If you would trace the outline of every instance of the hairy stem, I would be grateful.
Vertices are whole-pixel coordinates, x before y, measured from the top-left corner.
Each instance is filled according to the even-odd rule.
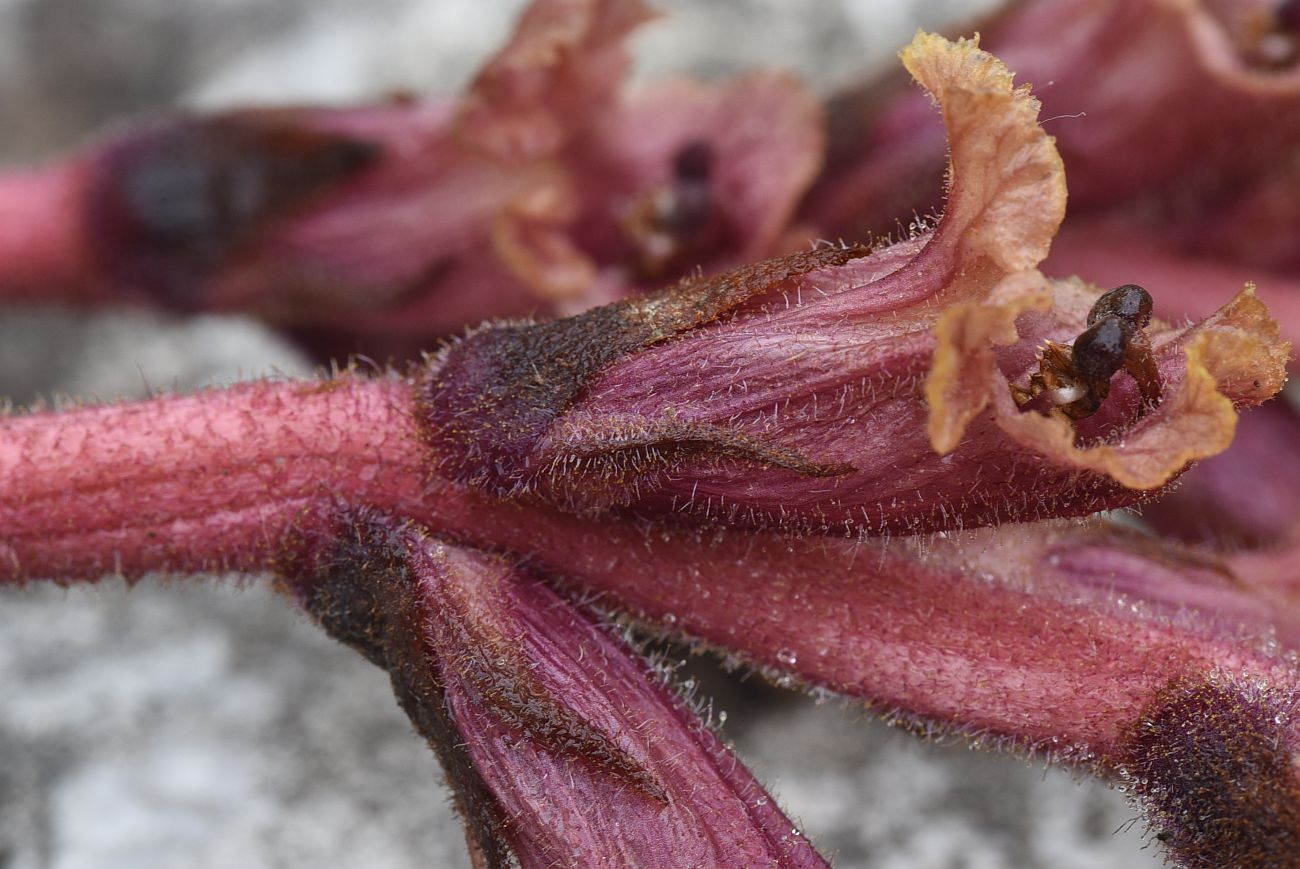
[[[255,383],[197,395],[6,418],[0,429],[0,581],[34,577],[93,580],[111,571],[134,576],[150,570],[258,570],[268,568],[286,533],[303,510],[323,502],[369,503],[399,511],[419,501],[423,487],[418,445],[408,410],[409,385],[393,377],[371,380],[346,376],[335,380],[301,383]]]

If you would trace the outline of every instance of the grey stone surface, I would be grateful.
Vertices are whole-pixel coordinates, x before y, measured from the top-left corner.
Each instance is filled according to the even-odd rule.
[[[146,581],[128,592],[120,580],[66,590],[46,586],[0,592],[0,869],[355,866],[364,867],[466,866],[460,833],[432,758],[397,710],[382,674],[325,637],[253,577],[242,586],[202,580]],[[26,159],[67,148],[87,132],[124,114],[178,103],[220,105],[242,100],[363,98],[396,87],[449,90],[505,32],[519,0],[261,2],[242,0],[0,0],[0,110],[6,122],[0,160]],[[920,743],[853,710],[755,687],[698,662],[691,667],[730,713],[724,732],[805,829],[843,867],[1129,867],[1157,864],[1120,793],[1012,759]],[[0,393],[24,404],[40,393],[112,398],[158,388],[185,389],[278,371],[297,375],[310,369],[291,347],[257,324],[218,318],[187,320],[132,313],[61,314],[0,312]],[[684,69],[716,74],[759,63],[796,67],[823,88],[886,61],[919,23],[932,25],[972,8],[963,3],[788,0],[663,3],[675,17],[637,42],[646,75]]]

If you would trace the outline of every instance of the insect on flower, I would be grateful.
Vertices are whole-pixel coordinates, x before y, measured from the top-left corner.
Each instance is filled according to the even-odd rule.
[[[1040,370],[1031,376],[1029,387],[1013,386],[1013,394],[1021,408],[1034,408],[1036,404],[1059,409],[1070,419],[1081,419],[1095,414],[1110,392],[1111,378],[1122,369],[1133,377],[1147,406],[1154,407],[1160,400],[1159,372],[1148,339],[1143,331],[1150,322],[1153,302],[1146,289],[1127,283],[1100,296],[1089,311],[1086,328],[1069,346],[1050,341],[1046,342],[1039,355]]]

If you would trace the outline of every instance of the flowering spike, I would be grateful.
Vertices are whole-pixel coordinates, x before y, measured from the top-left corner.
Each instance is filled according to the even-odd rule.
[[[1152,318],[1153,299],[1132,284],[1107,292],[1037,272],[1065,212],[1062,158],[1037,121],[1038,102],[979,44],[919,34],[902,58],[943,115],[949,150],[948,206],[942,219],[885,248],[829,247],[749,265],[557,323],[487,326],[400,379],[250,385],[189,398],[0,420],[0,580],[95,578],[109,571],[273,568],[308,613],[390,673],[400,701],[447,766],[480,864],[825,865],[714,737],[595,616],[572,606],[553,586],[594,597],[644,624],[715,646],[778,678],[857,696],[916,729],[1031,750],[1129,783],[1173,857],[1191,866],[1279,864],[1300,832],[1297,528],[1247,511],[1228,517],[1273,548],[1216,556],[1101,526],[1042,524],[880,540],[861,537],[1076,514],[1142,500],[1233,437],[1237,408],[1264,401],[1282,386],[1290,347],[1250,287],[1221,309],[1203,274],[1175,286],[1205,319],[1179,328]],[[753,260],[794,237],[783,228],[821,142],[803,92],[778,76],[755,76],[722,90],[675,84],[623,101],[614,89],[626,65],[622,37],[647,14],[639,0],[538,0],[460,104],[244,114],[156,128],[40,176],[0,181],[0,190],[49,197],[32,216],[71,235],[0,225],[0,272],[30,282],[48,256],[79,280],[99,271],[164,297],[194,279],[196,305],[246,307],[327,321],[364,309],[353,329],[463,322],[467,315],[431,287],[491,287],[511,302],[569,311],[684,272]],[[1248,124],[1296,100],[1294,10],[1282,3],[1249,20],[1222,15],[1236,4],[1066,2],[1017,6],[1003,32],[1077,22],[1075,49],[1130,30],[1140,42],[1046,93],[1093,99],[1161,56],[1199,61],[1144,77],[1129,94],[1145,111],[1114,128],[1080,124],[1061,145],[1082,167],[1078,198],[1099,207],[1139,185],[1163,208],[1185,195],[1199,207],[1260,176],[1259,157],[1280,154]],[[1208,149],[1160,110],[1205,90],[1195,129],[1247,131],[1242,150]],[[1094,248],[1132,281],[1140,258],[1118,244]],[[286,284],[328,304],[304,306],[265,291]],[[1293,458],[1288,422],[1262,441]],[[1193,161],[1207,170],[1186,192],[1171,189]],[[1290,504],[1286,480],[1250,494]],[[1295,330],[1294,300],[1282,299],[1283,323]],[[777,128],[764,148],[744,131]],[[1115,142],[1147,146],[1116,161]]]
[[[493,783],[532,780],[516,766],[525,755],[571,770],[582,769],[623,796],[595,802],[616,807],[674,792],[673,772],[647,764],[645,749],[611,721],[601,679],[568,679],[595,692],[580,702],[548,674],[572,657],[575,637],[533,617],[537,585],[488,550],[526,556],[530,565],[643,620],[719,647],[767,671],[869,700],[927,732],[964,731],[1114,774],[1138,762],[1128,742],[1137,723],[1154,715],[1170,680],[1219,678],[1284,697],[1300,688],[1295,664],[1278,650],[1300,647],[1300,623],[1268,596],[1255,595],[1226,562],[1112,531],[1039,525],[939,538],[865,542],[696,529],[621,519],[583,519],[539,506],[504,502],[456,486],[424,466],[408,383],[354,381],[261,385],[141,404],[5,419],[0,486],[6,576],[40,576],[54,570],[89,578],[113,569],[275,566],[312,612],[403,679],[455,679],[460,715],[484,733],[523,731],[531,739],[580,746],[528,753],[488,751],[471,757],[467,781],[487,781],[467,812],[500,798]],[[330,506],[339,497],[390,509],[463,544],[446,547],[409,526]],[[413,715],[424,733],[436,732],[438,703]],[[391,662],[440,662],[433,676]],[[418,576],[420,595],[391,577]],[[505,771],[500,782],[482,770],[493,764]],[[582,653],[582,662],[607,662],[611,657]],[[413,688],[412,697],[442,697]],[[296,526],[301,542],[284,538]]]

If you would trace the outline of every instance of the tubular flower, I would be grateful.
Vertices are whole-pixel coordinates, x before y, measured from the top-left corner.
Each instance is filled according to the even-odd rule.
[[[247,311],[310,336],[325,347],[370,335],[371,346],[413,355],[425,341],[486,317],[581,309],[700,267],[712,270],[761,257],[780,247],[790,212],[816,170],[821,149],[820,117],[814,99],[787,75],[758,72],[718,86],[671,81],[623,95],[618,91],[627,65],[624,37],[652,14],[639,0],[540,1],[527,10],[509,44],[488,62],[459,101],[411,101],[353,109],[283,108],[165,119],[128,129],[61,164],[0,179],[0,295],[34,302],[130,300],[186,310]],[[27,205],[34,196],[50,204],[33,219]]]
[[[425,435],[447,474],[499,496],[536,498],[584,513],[626,508],[653,515],[694,514],[748,524],[852,534],[932,530],[1009,519],[1085,513],[1148,498],[1190,462],[1221,451],[1231,439],[1237,405],[1257,404],[1281,388],[1288,349],[1262,305],[1247,291],[1200,325],[1179,329],[1156,322],[1137,330],[1149,350],[1139,391],[1121,377],[1101,413],[1082,422],[1018,407],[1011,385],[1023,396],[1042,364],[1034,349],[1042,341],[1072,341],[1087,329],[1098,290],[1076,281],[1050,282],[1035,270],[1063,216],[1065,191],[1059,156],[1036,120],[1037,104],[996,59],[967,43],[920,35],[903,54],[905,64],[938,103],[951,137],[949,207],[935,228],[886,248],[821,248],[675,287],[554,323],[489,326],[444,350],[425,387]]]

